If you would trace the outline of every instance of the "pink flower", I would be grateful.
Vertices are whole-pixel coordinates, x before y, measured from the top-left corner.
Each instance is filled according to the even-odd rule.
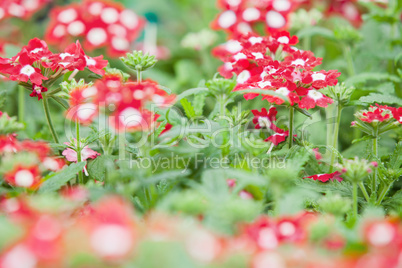
[[[335,180],[339,181],[339,182],[343,180],[340,176],[340,173],[337,171],[334,172],[329,174],[319,174],[306,177],[305,177],[302,179],[309,178],[315,180],[317,180],[323,182],[328,182],[330,179],[331,181]]]
[[[88,159],[94,159],[101,154],[91,149],[87,146],[85,146],[81,151],[81,161],[85,161]],[[77,152],[74,150],[70,148],[66,148],[62,153],[63,157],[64,155],[68,161],[73,162],[77,162]]]

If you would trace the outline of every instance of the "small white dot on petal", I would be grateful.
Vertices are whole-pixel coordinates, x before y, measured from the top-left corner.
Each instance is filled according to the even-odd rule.
[[[25,9],[23,6],[13,3],[9,5],[8,12],[12,15],[16,17],[23,17],[25,13],[26,10]]]
[[[121,12],[120,17],[120,21],[123,25],[129,29],[133,29],[137,27],[139,22],[138,16],[132,11],[130,10],[125,10]]]
[[[87,37],[88,41],[92,44],[96,46],[103,44],[107,39],[107,35],[104,29],[100,28],[93,28],[88,32]]]
[[[79,106],[77,110],[77,117],[81,120],[87,120],[91,118],[96,112],[96,105],[91,103],[87,103]]]
[[[285,87],[282,87],[278,89],[277,88],[276,93],[283,95],[284,96],[285,96],[289,95],[290,91]]]
[[[256,58],[254,59],[263,59],[264,58],[263,54],[259,52],[258,53],[254,53],[253,51],[252,55]]]
[[[35,69],[30,65],[26,65],[22,67],[20,71],[20,73],[28,76],[29,78],[34,72],[35,74]]]
[[[127,127],[134,127],[140,125],[140,124],[142,121],[142,116],[140,112],[136,109],[131,107],[129,107],[125,109],[120,113],[119,118],[122,124]]]
[[[108,27],[107,29],[109,33],[115,36],[121,37],[125,37],[127,36],[127,32],[126,28],[122,26],[119,24],[113,24],[109,26]]]
[[[277,41],[282,44],[288,44],[289,42],[289,38],[286,36],[282,36],[278,38]]]
[[[309,97],[315,101],[319,100],[319,99],[323,98],[323,94],[315,90],[310,90],[307,95],[309,96],[307,97]]]
[[[111,43],[113,47],[117,50],[122,51],[124,51],[128,49],[130,44],[129,43],[127,40],[128,39],[117,37],[113,37]]]
[[[61,11],[57,17],[58,21],[66,24],[71,22],[75,20],[77,20],[76,19],[78,15],[76,10],[72,8],[71,8]]]
[[[26,170],[19,170],[15,175],[15,182],[17,186],[24,187],[31,187],[34,181],[34,177],[32,173],[30,171]]]
[[[53,35],[56,37],[61,37],[65,35],[66,33],[66,27],[63,25],[58,25],[54,28],[53,33]]]
[[[287,0],[275,0],[273,3],[273,8],[278,11],[286,11],[290,9],[291,7],[291,3]]]
[[[249,23],[243,22],[242,22],[237,25],[237,30],[242,33],[245,34],[250,33],[248,32],[252,32],[252,29]]]
[[[94,2],[96,3],[92,3],[89,7],[89,11],[92,15],[96,16],[101,14],[103,6],[103,4],[99,2]]]
[[[226,0],[227,4],[234,7],[237,6],[241,3],[241,0]]]
[[[272,11],[267,12],[266,18],[266,22],[269,27],[274,28],[280,28],[284,26],[285,26],[286,22],[285,18],[279,13],[271,10]]]
[[[272,249],[276,248],[278,244],[278,240],[274,231],[270,228],[264,228],[260,230],[258,240],[257,242],[259,246],[265,249]]]
[[[3,258],[1,262],[1,267],[16,268],[33,268],[37,266],[37,261],[38,261],[34,254],[30,249],[23,245],[17,245],[8,252],[2,256],[4,257]]]
[[[261,43],[263,40],[263,38],[261,37],[250,37],[248,41],[253,45],[258,44],[256,43]]]
[[[250,79],[251,75],[249,71],[245,70],[243,71],[238,75],[237,79],[237,83],[242,84],[246,82]]]
[[[21,4],[22,4],[23,8],[24,6],[26,10],[32,11],[38,8],[39,6],[39,0],[23,0]]]
[[[94,230],[91,236],[90,240],[92,248],[101,256],[122,256],[128,253],[130,249],[132,244],[132,240],[130,232],[125,228],[119,225],[113,224],[104,224]]]
[[[72,35],[75,36],[82,34],[85,30],[85,25],[80,21],[77,21],[70,23],[67,28],[67,32]]]
[[[108,24],[111,24],[117,22],[119,19],[119,13],[115,8],[107,7],[109,8],[104,8],[101,13],[101,17],[102,21]]]
[[[233,54],[238,52],[242,50],[243,47],[242,46],[240,42],[236,40],[229,40],[227,43],[226,41],[225,48],[228,52],[233,53]]]
[[[218,25],[223,28],[228,28],[235,24],[237,20],[237,18],[235,12],[230,10],[227,10],[220,15],[218,19]]]
[[[93,87],[86,88],[86,89],[81,92],[83,93],[81,93],[84,98],[88,98],[96,95],[98,91],[96,87],[92,86]]]
[[[296,228],[294,224],[290,222],[284,222],[279,225],[279,231],[281,235],[286,236],[291,236],[295,234],[296,230]]]
[[[259,10],[255,8],[248,8],[243,12],[242,16],[244,20],[249,21],[254,21],[258,19],[259,19],[261,14]]]
[[[306,62],[302,59],[297,59],[291,62],[293,63],[290,64],[295,65],[299,65],[304,66]]]
[[[4,17],[5,13],[4,9],[0,7],[0,19],[2,19]]]
[[[327,76],[321,73],[314,73],[313,75],[312,73],[312,77],[313,81],[321,80],[325,80],[326,77]]]
[[[375,225],[374,225],[369,232],[368,237],[369,240],[373,245],[378,246],[384,246],[390,243],[395,235],[395,231],[391,224],[387,223],[379,223]]]

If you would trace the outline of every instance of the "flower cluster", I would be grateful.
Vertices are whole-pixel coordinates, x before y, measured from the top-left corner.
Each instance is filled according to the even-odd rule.
[[[54,81],[62,75],[70,71],[78,72],[87,68],[93,72],[102,75],[107,64],[107,60],[103,60],[103,56],[95,57],[90,57],[85,54],[79,42],[74,43],[68,46],[63,53],[54,54],[49,50],[45,41],[36,38],[29,41],[28,45],[24,46],[20,52],[15,56],[11,58],[0,58],[0,74],[14,81],[18,81],[24,86],[32,89],[31,97],[38,97],[38,100],[42,98],[42,93],[47,91],[44,81]]]
[[[258,24],[263,24],[266,32],[269,33],[287,29],[289,22],[289,14],[298,7],[298,1],[292,0],[265,0],[261,1],[243,0],[219,0],[218,3],[223,12],[219,14],[212,24],[213,29],[223,29],[229,34],[230,38],[236,38],[244,34],[251,32],[256,33],[255,28]]]
[[[392,115],[396,121],[401,122],[401,118],[400,113],[402,109],[400,108],[395,108],[386,106],[386,105],[382,106],[378,104],[375,105],[377,106],[370,106],[368,110],[363,110],[356,113],[356,117],[362,121],[367,123],[371,123],[386,122],[392,120]]]
[[[164,250],[163,254],[169,247],[169,263],[185,259],[188,266],[217,267],[230,267],[234,262],[242,267],[262,268],[269,267],[363,267],[375,267],[368,265],[373,263],[381,267],[396,267],[400,261],[399,257],[402,233],[402,225],[399,220],[366,218],[360,223],[362,232],[358,233],[349,241],[345,232],[341,232],[334,218],[320,216],[307,212],[296,215],[277,218],[262,216],[250,223],[244,224],[232,236],[215,233],[201,226],[197,221],[153,212],[140,220],[128,204],[117,196],[106,196],[92,203],[88,203],[89,193],[83,188],[64,188],[59,196],[54,202],[55,209],[40,207],[33,197],[1,198],[0,203],[1,212],[8,216],[2,220],[2,226],[17,226],[8,230],[12,234],[20,230],[19,235],[12,235],[4,243],[0,258],[0,267],[59,267],[68,262],[82,262],[82,256],[87,256],[86,265],[107,266],[140,264],[144,266],[152,266],[155,251]],[[347,248],[352,254],[340,255]],[[299,254],[288,254],[295,251]],[[166,259],[162,253],[161,258]]]
[[[140,82],[125,81],[121,75],[117,74],[107,74],[101,79],[96,81],[94,85],[89,84],[75,87],[70,91],[70,107],[66,117],[72,120],[77,120],[82,124],[87,124],[91,123],[97,114],[101,111],[109,116],[110,125],[119,131],[133,131],[150,129],[158,116],[145,108],[148,103],[152,103],[160,107],[170,104],[175,100],[175,95],[170,95],[165,91],[161,89],[157,83],[151,80],[147,80]]]
[[[281,143],[284,142],[289,135],[289,131],[286,131],[276,126],[274,123],[276,120],[277,111],[275,107],[271,107],[268,112],[265,108],[262,108],[260,113],[258,110],[251,110],[254,116],[253,119],[253,123],[255,124],[255,128],[257,129],[261,129],[265,128],[269,130],[273,130],[275,133],[264,140],[270,142],[274,145],[276,146]]]
[[[89,51],[101,48],[107,48],[107,51],[110,56],[120,56],[130,49],[130,43],[138,36],[142,29],[144,24],[144,19],[141,18],[132,11],[124,8],[121,4],[112,1],[96,0],[86,0],[81,4],[73,4],[53,9],[51,15],[51,21],[47,30],[46,39],[49,43],[65,47],[66,43],[79,37],[83,38],[85,49]]]
[[[0,3],[0,20],[6,19],[12,17],[20,18],[25,19],[29,19],[34,13],[43,8],[46,4],[50,2],[49,0],[34,0],[30,1],[22,0],[2,0]]]
[[[65,165],[64,160],[54,157],[47,142],[26,140],[21,141],[17,140],[15,134],[0,135],[0,154],[1,158],[0,169],[0,174],[3,175],[5,181],[9,184],[15,187],[20,187],[27,188],[34,190],[40,186],[42,174],[49,171],[60,171]]]
[[[331,180],[332,181],[336,180],[340,182],[340,181],[344,180],[340,177],[341,175],[342,174],[338,171],[334,171],[336,172],[330,173],[318,174],[302,178],[304,179],[308,178],[317,181],[317,180],[321,182],[327,182]]]
[[[269,102],[279,105],[287,102],[292,106],[297,104],[301,109],[310,109],[317,106],[325,107],[334,101],[318,91],[326,86],[333,86],[337,84],[337,77],[341,74],[335,70],[325,71],[312,71],[315,67],[321,64],[321,58],[316,58],[312,52],[299,50],[292,46],[298,43],[298,38],[295,36],[290,36],[288,32],[277,32],[267,37],[261,37],[256,35],[250,34],[241,37],[236,40],[230,40],[225,44],[214,49],[213,53],[226,63],[220,69],[220,73],[227,78],[232,76],[233,73],[237,74],[237,86],[234,91],[252,89],[257,89],[266,90],[268,94],[263,94],[263,98]],[[246,99],[252,99],[259,95],[258,93],[248,93],[244,95]]]

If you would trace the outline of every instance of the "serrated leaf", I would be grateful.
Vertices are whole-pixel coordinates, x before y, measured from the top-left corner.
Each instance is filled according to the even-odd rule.
[[[185,113],[189,119],[194,118],[195,116],[195,112],[193,107],[189,101],[185,98],[184,98],[180,100],[180,102],[185,112]]]
[[[359,99],[360,102],[365,104],[369,104],[371,105],[375,103],[384,104],[393,104],[402,105],[402,99],[392,95],[387,95],[376,93],[372,93],[367,96],[364,96]]]
[[[106,168],[111,162],[111,157],[106,155],[103,155],[99,156],[95,159],[89,162],[88,167],[88,171],[91,177],[92,177],[97,180],[102,181],[104,181],[105,177]]]
[[[55,191],[59,190],[62,186],[63,186],[70,180],[75,177],[77,173],[83,169],[86,163],[87,162],[81,162],[79,163],[74,163],[65,168],[59,172],[50,174],[49,175],[45,177],[45,180],[38,191],[38,193],[43,193]]]

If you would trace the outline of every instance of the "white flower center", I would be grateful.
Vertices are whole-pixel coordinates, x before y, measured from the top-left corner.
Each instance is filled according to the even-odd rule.
[[[53,35],[56,37],[61,37],[65,35],[66,31],[66,27],[63,25],[59,25],[55,27],[53,31]]]
[[[244,20],[247,21],[254,21],[258,19],[259,19],[260,15],[260,11],[258,9],[254,8],[247,8],[243,13],[242,15]]]
[[[20,73],[25,75],[29,77],[33,74],[35,73],[35,69],[30,65],[26,65],[22,67],[20,71]]]
[[[278,245],[278,240],[274,231],[270,228],[264,228],[260,230],[258,240],[257,242],[259,246],[265,249],[273,249],[277,247]]]
[[[373,245],[378,246],[384,246],[390,243],[395,235],[395,231],[391,224],[387,223],[379,223],[374,226],[373,226],[369,232],[368,237],[369,240]]]
[[[321,80],[325,80],[326,77],[327,76],[321,73],[314,73],[313,75],[312,73],[312,77],[313,81]]]
[[[269,81],[260,81],[262,82],[258,82],[258,86],[261,88],[264,88],[272,86],[271,82]]]
[[[88,32],[87,37],[88,41],[92,44],[96,46],[103,44],[107,39],[107,35],[104,29],[100,28],[93,28]]]
[[[57,17],[57,18],[59,22],[67,24],[73,21],[77,18],[78,15],[75,9],[71,8],[69,9],[63,10],[62,13],[61,11]]]
[[[290,9],[291,7],[291,3],[287,0],[275,0],[273,3],[273,8],[278,11],[286,11]]]
[[[260,43],[264,40],[263,39],[262,37],[251,37],[247,40],[253,45],[254,45],[258,43]]]
[[[117,22],[119,18],[119,14],[117,10],[115,8],[107,7],[108,8],[104,8],[101,13],[101,17],[102,21],[106,23],[107,24],[111,24]]]
[[[78,109],[77,110],[77,117],[81,120],[87,120],[91,118],[96,112],[96,105],[92,103],[88,103],[80,105]]]
[[[35,54],[39,52],[43,51],[43,48],[36,48],[32,50],[31,49],[30,53]]]
[[[70,23],[67,28],[67,32],[73,36],[76,36],[82,34],[85,30],[85,25],[80,21],[75,21],[71,23]]]
[[[259,126],[263,128],[264,127],[268,128],[272,125],[271,124],[270,120],[266,117],[260,117],[262,116],[258,117],[258,122]]]
[[[218,25],[223,28],[228,28],[235,24],[237,20],[237,18],[235,12],[230,10],[227,10],[220,15],[218,19]]]
[[[81,93],[84,98],[86,98],[91,97],[96,95],[98,91],[96,87],[92,86],[93,87],[86,88],[86,89],[81,92],[83,93]]]
[[[130,231],[123,227],[119,225],[115,224],[104,224],[103,226],[97,227],[91,236],[90,240],[92,248],[101,256],[122,256],[126,254],[131,250],[132,240]]]
[[[142,121],[142,116],[140,112],[136,109],[131,107],[128,107],[120,113],[120,121],[127,127],[134,127],[140,125]]]
[[[1,264],[2,267],[17,268],[35,268],[38,261],[36,257],[32,251],[30,249],[23,245],[17,245],[5,254],[2,259]]]
[[[242,59],[247,59],[247,56],[243,53],[237,53],[234,57],[235,61],[238,61]]]
[[[252,54],[255,58],[256,59],[263,59],[264,58],[263,54],[259,52],[257,53],[253,52]]]
[[[96,2],[92,4],[89,7],[89,11],[91,14],[96,16],[100,14],[102,10],[103,6],[103,4],[99,2]]]
[[[287,36],[282,36],[278,38],[277,41],[282,44],[288,44],[290,40],[289,39]]]
[[[238,52],[242,50],[243,47],[242,46],[240,42],[236,40],[229,40],[225,45],[225,49],[231,53],[233,53],[233,54]]]
[[[272,11],[267,12],[266,18],[266,22],[269,27],[274,28],[280,28],[284,26],[285,26],[286,22],[285,18],[279,13],[271,10]]]
[[[32,173],[30,171],[26,170],[19,170],[15,175],[15,182],[17,186],[24,187],[31,187],[34,181],[34,177]]]
[[[291,236],[296,233],[296,228],[293,223],[288,222],[284,222],[279,225],[279,232],[284,236]]]
[[[251,76],[250,72],[246,70],[242,71],[238,76],[237,79],[237,83],[242,84],[246,82]]]
[[[130,45],[130,44],[127,39],[119,37],[113,37],[112,40],[112,46],[117,50],[124,51],[128,49]]]
[[[302,59],[297,59],[291,62],[293,63],[290,64],[295,65],[298,66],[296,65],[304,66],[306,62]]]
[[[63,60],[67,57],[74,56],[72,54],[68,53],[61,53],[60,52],[59,57]]]
[[[288,96],[290,92],[286,87],[282,87],[278,89],[277,88],[276,93],[280,94],[284,96]]]
[[[323,98],[323,94],[315,90],[311,90],[308,92],[308,96],[315,101],[319,100],[319,99]]]
[[[120,15],[120,22],[126,27],[131,30],[137,27],[139,22],[139,20],[137,16],[133,11],[129,10],[125,9],[127,10],[122,11]]]

